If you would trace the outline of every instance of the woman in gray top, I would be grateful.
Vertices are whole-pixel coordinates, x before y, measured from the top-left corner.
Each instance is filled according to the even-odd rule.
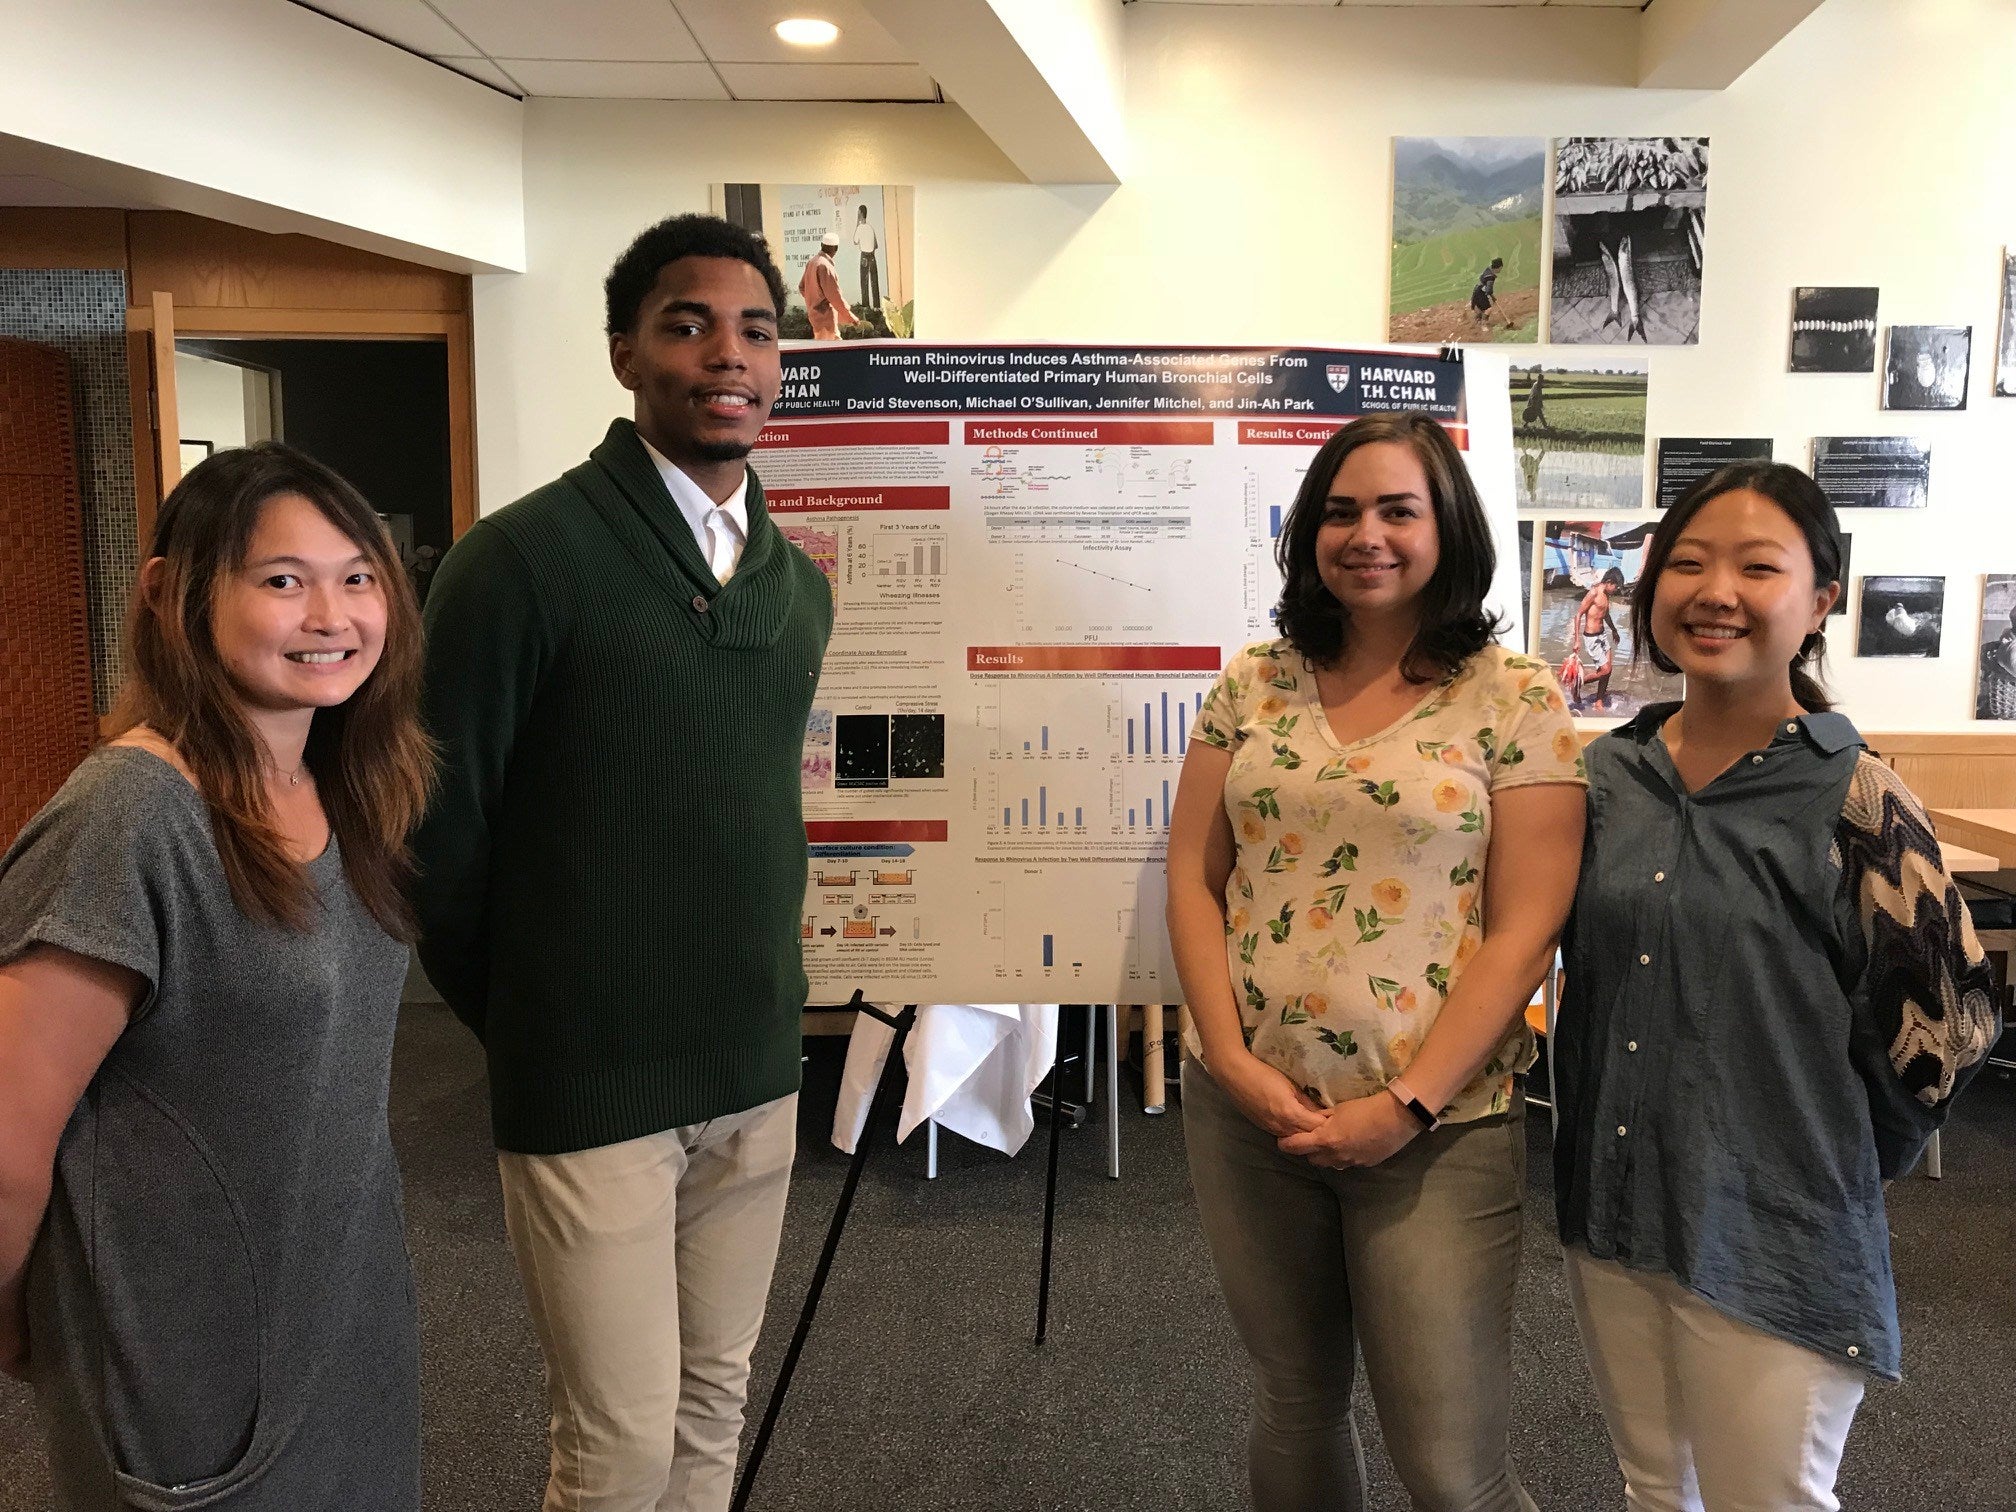
[[[1921,804],[1830,704],[1810,668],[1840,589],[1841,551],[1833,510],[1813,480],[1786,464],[1747,463],[1718,471],[1675,505],[1653,535],[1632,609],[1635,639],[1663,670],[1686,673],[1686,702],[1652,706],[1588,748],[1589,825],[1577,897],[1564,943],[1568,983],[1556,1034],[1556,1199],[1570,1292],[1633,1512],[1831,1509],[1843,1446],[1868,1377],[1898,1378],[1901,1351],[1882,1183],[1908,1170],[1992,1045],[1996,1023],[1991,975]]]
[[[60,1509],[397,1510],[419,1507],[417,1334],[386,1101],[396,1007],[405,967],[407,836],[425,804],[433,757],[415,716],[421,636],[414,600],[383,525],[348,484],[307,457],[273,443],[220,453],[194,469],[163,505],[128,627],[129,675],[110,744],[88,757],[0,860],[0,1364],[34,1383]]]

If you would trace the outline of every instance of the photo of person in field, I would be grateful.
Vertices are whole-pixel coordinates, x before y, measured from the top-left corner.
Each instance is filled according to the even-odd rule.
[[[1605,354],[1597,357],[1512,364],[1508,397],[1512,408],[1515,453],[1519,464],[1518,508],[1570,513],[1601,514],[1639,509],[1645,502],[1646,409],[1649,383],[1649,361],[1638,354]]]
[[[1533,342],[1538,338],[1541,259],[1541,217],[1545,188],[1545,141],[1537,138],[1398,138],[1394,144],[1394,198],[1389,340],[1409,342]]]

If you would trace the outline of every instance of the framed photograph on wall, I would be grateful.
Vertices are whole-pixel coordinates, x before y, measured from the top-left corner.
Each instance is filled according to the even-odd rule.
[[[915,336],[914,279],[915,189],[909,185],[791,185],[738,183],[709,186],[712,212],[761,237],[783,275],[787,293],[778,333],[785,339],[844,340]]]
[[[1535,342],[1538,338],[1547,144],[1545,138],[1396,138],[1393,143],[1393,217],[1388,339],[1395,342]]]
[[[1798,287],[1795,291],[1788,371],[1814,373],[1867,373],[1874,372],[1879,289],[1872,287]]]
[[[2002,296],[1995,385],[1994,391],[1997,397],[2016,397],[2016,249],[2005,248],[2002,272]]]
[[[1546,520],[1540,528],[1542,562],[1537,602],[1533,615],[1535,653],[1553,667],[1577,717],[1627,718],[1646,704],[1681,698],[1682,678],[1659,670],[1648,655],[1638,655],[1631,628],[1631,600],[1641,578],[1645,549],[1658,522],[1649,516],[1630,520]]]
[[[1941,647],[1945,579],[1941,577],[1896,576],[1863,577],[1857,655],[1870,658],[1938,657]]]
[[[1531,363],[1513,362],[1509,371],[1514,447],[1519,469],[1518,502],[1519,508],[1598,513],[1639,509],[1644,503],[1646,409],[1649,389],[1649,358],[1643,355],[1615,354]]]
[[[1709,139],[1704,137],[1615,138],[1569,137],[1556,142],[1553,265],[1548,340],[1553,343],[1687,345],[1699,343]]]
[[[1958,410],[1966,407],[1971,348],[1971,326],[1891,326],[1882,407],[1891,410]]]
[[[1982,592],[1975,718],[1979,720],[2016,720],[2016,575],[1985,575],[1982,580]]]

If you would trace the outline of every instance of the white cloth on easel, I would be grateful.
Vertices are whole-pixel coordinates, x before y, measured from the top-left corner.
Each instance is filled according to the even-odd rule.
[[[1029,1098],[1050,1070],[1056,1056],[1058,1005],[941,1004],[921,1006],[904,1048],[908,1083],[898,1127],[899,1143],[927,1119],[970,1140],[1013,1156],[1035,1126]],[[852,1153],[866,1123],[870,1101],[884,1069],[894,1031],[867,1013],[860,1013],[852,1031],[833,1124],[833,1144]]]

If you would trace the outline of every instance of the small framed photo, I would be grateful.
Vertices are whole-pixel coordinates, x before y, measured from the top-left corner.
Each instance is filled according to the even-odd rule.
[[[1966,407],[1971,349],[1971,326],[1891,326],[1883,395],[1883,408],[1891,410],[1960,410]]]
[[[1941,647],[1945,581],[1944,577],[1873,576],[1863,578],[1857,655],[1864,657],[1938,657]]]
[[[1869,373],[1874,372],[1879,289],[1872,287],[1800,287],[1795,289],[1790,352],[1789,371],[1813,373]]]

